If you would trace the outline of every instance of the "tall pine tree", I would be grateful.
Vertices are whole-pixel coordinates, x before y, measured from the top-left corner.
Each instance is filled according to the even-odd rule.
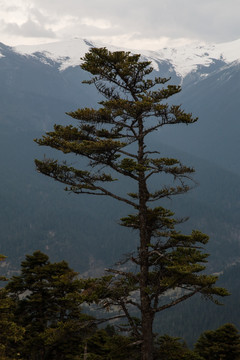
[[[122,219],[122,225],[138,231],[139,243],[137,249],[128,259],[128,270],[118,269],[108,269],[112,276],[94,282],[93,290],[100,286],[105,286],[105,294],[99,291],[103,306],[108,307],[117,305],[128,321],[132,332],[141,344],[141,360],[153,360],[153,322],[156,314],[183,301],[197,293],[213,299],[215,295],[223,296],[227,294],[226,290],[215,287],[216,277],[201,274],[208,255],[201,252],[201,246],[207,243],[209,237],[196,230],[189,235],[180,234],[175,228],[178,223],[172,212],[161,206],[161,200],[185,193],[190,189],[189,179],[194,170],[182,164],[179,160],[160,156],[159,149],[151,149],[146,140],[153,132],[167,125],[196,123],[197,119],[186,113],[177,105],[168,105],[167,100],[181,90],[179,86],[165,85],[169,79],[152,76],[153,69],[149,61],[141,61],[140,55],[133,55],[124,51],[111,52],[104,48],[92,48],[84,57],[81,67],[94,76],[86,84],[93,84],[105,99],[99,103],[99,108],[82,108],[68,114],[76,121],[76,126],[71,125],[65,126],[55,125],[54,130],[36,141],[39,145],[47,146],[61,151],[65,154],[72,153],[88,160],[89,169],[77,168],[70,164],[59,162],[53,159],[35,160],[38,171],[66,185],[66,190],[78,194],[87,194],[95,196],[109,196],[132,207],[132,213]],[[129,178],[135,185],[135,191],[123,194],[113,191],[110,184],[122,177]],[[161,175],[168,180],[171,176],[174,181],[153,190],[150,184],[152,178]],[[140,312],[140,322],[135,321],[132,315],[132,306]],[[169,291],[175,289],[174,297],[168,297]]]

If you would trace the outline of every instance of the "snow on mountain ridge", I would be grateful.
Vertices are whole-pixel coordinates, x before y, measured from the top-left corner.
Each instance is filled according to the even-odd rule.
[[[58,70],[64,70],[69,67],[79,66],[80,62],[80,58],[83,57],[86,52],[88,52],[92,44],[86,40],[80,39],[74,39],[69,41],[57,42],[50,43],[37,45],[23,45],[14,47],[15,52],[25,55],[36,56],[35,54],[40,52],[48,58],[61,64]]]
[[[165,48],[155,52],[149,51],[142,52],[146,55],[150,57],[157,61],[159,59],[164,59],[170,61],[175,69],[176,73],[183,78],[189,73],[197,69],[198,65],[206,66],[210,66],[214,60],[222,60],[228,63],[235,61],[240,59],[240,40],[233,42],[214,45],[215,44],[196,43],[176,48]]]
[[[80,59],[88,51],[91,46],[105,46],[112,50],[127,50],[133,53],[140,53],[145,57],[151,60],[155,69],[158,69],[158,62],[164,60],[170,62],[174,68],[177,74],[184,78],[189,73],[197,69],[198,65],[209,66],[215,60],[224,60],[227,64],[240,59],[240,39],[232,42],[219,44],[207,44],[198,42],[188,45],[175,48],[163,48],[158,51],[142,50],[133,50],[122,48],[121,49],[112,45],[93,43],[90,41],[78,38],[68,41],[51,43],[32,46],[30,45],[17,46],[13,49],[19,53],[26,55],[34,56],[34,53],[41,53],[46,57],[61,64],[60,65],[59,70],[64,70],[71,66],[77,66],[81,63]]]
[[[1,53],[1,51],[2,49],[0,45],[0,58],[1,58],[5,57],[6,56]]]

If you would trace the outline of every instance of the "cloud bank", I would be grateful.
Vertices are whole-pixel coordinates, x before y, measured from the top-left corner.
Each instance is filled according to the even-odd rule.
[[[197,40],[208,42],[223,42],[230,41],[240,38],[240,27],[239,22],[240,0],[204,0],[200,1],[186,0],[151,0],[147,1],[137,0],[115,2],[111,0],[70,0],[66,1],[52,0],[0,0],[0,41],[12,44],[45,42],[72,38],[76,36],[96,40],[100,40],[108,43],[134,48],[158,49],[164,46],[184,44]]]

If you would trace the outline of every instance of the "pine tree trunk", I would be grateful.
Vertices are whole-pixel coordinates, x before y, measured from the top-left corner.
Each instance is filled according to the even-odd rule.
[[[142,333],[143,340],[141,350],[141,360],[153,360],[153,333],[152,328],[154,315],[151,308],[151,303],[147,292],[149,268],[148,263],[148,258],[147,241],[148,239],[145,235],[145,239],[142,239],[142,244],[140,248],[141,255],[140,256],[142,262],[140,272],[140,287],[141,309]],[[146,231],[144,231],[144,232],[146,236]],[[144,235],[140,236],[144,238]],[[142,223],[142,228],[144,227]],[[141,229],[144,230],[146,229]]]
[[[147,209],[148,191],[145,176],[144,170],[139,171],[139,217],[140,247],[139,251],[140,263],[140,290],[141,312],[142,330],[142,334],[143,340],[141,350],[141,360],[153,360],[153,334],[152,330],[153,320],[154,316],[151,307],[151,302],[149,296],[147,292],[147,288],[149,283],[149,270],[148,251],[149,253],[148,245],[150,242],[147,225]],[[141,117],[138,122],[139,126],[138,154],[138,163],[144,167],[144,147],[143,124]]]
[[[141,349],[141,360],[153,360],[153,334],[152,330],[153,318],[152,314],[142,312],[142,327],[143,341]]]

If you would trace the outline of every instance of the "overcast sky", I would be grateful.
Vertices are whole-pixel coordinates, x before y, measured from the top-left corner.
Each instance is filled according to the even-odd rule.
[[[239,19],[240,9],[240,0],[118,0],[0,0],[0,41],[8,45],[33,44],[70,39],[77,37],[103,41],[110,44],[123,46],[131,48],[155,50],[165,46],[175,46],[191,42],[196,40],[219,43],[240,39],[240,23]]]

